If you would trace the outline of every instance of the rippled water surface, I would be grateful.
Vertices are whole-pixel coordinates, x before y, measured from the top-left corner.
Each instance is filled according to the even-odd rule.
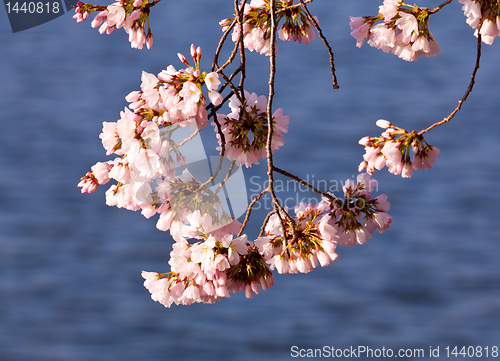
[[[75,185],[95,162],[106,159],[99,137],[103,121],[117,121],[126,94],[139,88],[141,70],[156,74],[171,64],[180,67],[176,52],[187,53],[191,42],[204,48],[203,66],[208,67],[221,32],[217,21],[232,14],[231,1],[164,1],[151,16],[155,44],[151,51],[130,49],[124,31],[102,36],[87,23],[75,24],[70,14],[24,32],[12,34],[5,12],[0,11],[0,124],[0,360],[83,360],[288,360],[293,344],[302,348],[368,346],[375,348],[421,348],[455,346],[500,346],[500,293],[499,168],[500,105],[498,98],[500,43],[483,47],[483,58],[473,93],[452,122],[429,133],[427,141],[441,149],[440,158],[430,171],[417,171],[411,179],[402,179],[385,171],[376,173],[380,192],[388,195],[394,220],[390,229],[361,247],[339,249],[340,258],[332,265],[305,275],[276,275],[274,287],[248,301],[239,293],[214,305],[175,306],[168,309],[152,301],[142,285],[141,270],[166,271],[172,239],[139,213],[105,206],[104,190],[83,196]],[[357,50],[348,25],[349,17],[376,14],[378,2],[317,0],[309,8],[317,16],[334,50],[340,90],[331,89],[327,54],[319,39],[307,46],[279,42],[276,106],[292,117],[284,148],[275,154],[276,165],[309,179],[342,181],[355,174],[364,150],[356,143],[362,136],[381,134],[374,121],[383,117],[408,130],[419,130],[448,115],[465,92],[474,66],[476,42],[456,1],[435,16],[430,26],[442,49],[440,56],[409,63],[366,46]],[[267,95],[267,58],[249,53],[248,90]],[[259,187],[250,183],[251,176],[264,177],[264,167],[244,171],[251,192]],[[249,226],[251,236],[255,236],[265,213],[256,212]],[[433,7],[440,2],[428,0],[426,6]],[[210,145],[211,128],[204,137]]]

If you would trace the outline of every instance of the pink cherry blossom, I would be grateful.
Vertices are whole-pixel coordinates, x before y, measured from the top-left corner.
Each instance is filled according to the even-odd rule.
[[[401,2],[400,0],[384,0],[383,4],[379,7],[379,12],[383,15],[385,22],[390,22],[398,13],[399,6]]]

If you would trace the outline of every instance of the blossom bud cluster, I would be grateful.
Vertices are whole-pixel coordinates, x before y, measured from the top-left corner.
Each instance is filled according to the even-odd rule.
[[[371,193],[374,189],[377,183],[375,179],[372,179],[370,173],[362,173],[357,176],[356,182],[350,179],[346,181],[343,187],[344,196],[344,200],[336,199],[330,201],[328,212],[328,220],[324,226],[334,228],[339,238],[339,246],[353,246],[357,244],[363,244],[373,237],[371,236],[377,229],[381,235],[389,227],[393,218],[386,212],[390,209],[390,205],[385,194],[382,194],[372,199]]]
[[[496,0],[459,0],[459,3],[463,4],[462,9],[467,18],[466,21],[473,29],[476,29],[475,34],[476,38],[480,34],[483,42],[491,46],[496,36],[500,36],[500,3]]]
[[[229,103],[231,113],[227,115],[221,114],[217,114],[217,120],[221,126],[225,141],[225,155],[228,159],[236,161],[237,166],[244,165],[249,168],[253,164],[258,164],[258,158],[267,158],[266,149],[266,145],[268,134],[267,107],[267,97],[244,91],[244,106],[242,107],[240,101],[237,96],[233,95]],[[277,150],[284,144],[283,133],[287,133],[290,120],[289,116],[283,116],[283,111],[280,107],[274,113],[272,117],[273,130],[272,137],[272,151]],[[220,135],[217,132],[217,137],[221,146],[217,149],[222,152],[222,143]],[[215,131],[219,132],[216,126]]]
[[[176,242],[173,246],[169,263],[171,267],[171,272],[163,274],[143,271],[142,275],[145,279],[144,286],[150,291],[152,299],[169,308],[172,303],[187,305],[197,302],[208,303],[213,303],[223,297],[230,297],[229,292],[245,291],[247,299],[258,293],[261,287],[264,291],[273,285],[273,275],[265,265],[262,258],[245,236],[234,238],[231,234],[218,238],[208,234],[205,240],[190,245],[183,237],[176,237]]]
[[[120,113],[121,117],[117,122],[104,122],[100,137],[108,155],[114,154],[121,156],[112,160],[98,163],[92,167],[92,171],[82,178],[79,184],[83,192],[92,192],[99,186],[113,179],[118,183],[111,186],[106,193],[106,201],[108,205],[131,210],[140,210],[147,219],[157,213],[161,215],[156,226],[159,230],[171,229],[173,234],[181,236],[185,235],[189,215],[196,210],[210,216],[213,223],[223,226],[232,222],[228,215],[221,211],[221,201],[208,187],[201,187],[201,183],[192,176],[187,169],[181,175],[176,176],[176,161],[179,166],[187,168],[186,160],[173,138],[176,129],[186,128],[196,132],[209,123],[206,108],[206,99],[202,92],[202,86],[206,87],[209,99],[215,104],[220,104],[222,96],[216,91],[220,82],[216,73],[201,73],[199,69],[199,60],[201,56],[201,49],[192,46],[192,54],[196,65],[177,72],[172,65],[157,75],[142,72],[141,90],[132,92],[125,98],[131,104]],[[180,57],[188,64],[184,56]]]
[[[382,128],[387,129],[378,137],[364,137],[358,142],[365,147],[364,161],[359,164],[359,171],[365,170],[372,175],[376,169],[380,170],[386,165],[389,172],[407,178],[411,177],[413,170],[418,170],[422,168],[426,170],[430,169],[439,155],[439,149],[427,143],[423,137],[415,132],[408,133],[406,130],[396,127],[391,123],[385,120],[378,120],[377,125]],[[414,152],[414,156],[411,160],[410,149]]]
[[[94,6],[88,3],[78,2],[75,8],[75,14],[73,18],[80,22],[87,19],[88,15],[93,12],[99,11],[90,25],[94,28],[99,27],[99,31],[102,35],[105,32],[110,35],[115,28],[118,29],[123,28],[129,36],[129,40],[132,48],[142,49],[145,43],[149,50],[153,42],[153,36],[149,27],[149,9],[151,5],[148,0],[120,0],[106,7],[98,6]],[[145,32],[145,24],[148,20],[148,33]]]
[[[384,0],[383,4],[379,7],[379,15],[372,17],[350,17],[351,35],[356,38],[357,43],[357,47],[361,47],[366,39],[368,39],[368,44],[387,53],[390,52],[407,61],[416,61],[421,54],[426,57],[435,56],[439,53],[440,48],[432,34],[428,29],[429,12],[427,8],[420,8],[416,5],[409,7],[400,0]],[[382,23],[378,23],[381,19]]]
[[[335,251],[337,246],[352,246],[356,244],[363,244],[372,238],[371,234],[377,230],[381,233],[391,225],[392,217],[385,212],[391,207],[384,194],[372,199],[371,194],[375,181],[370,174],[364,173],[357,176],[357,183],[348,179],[343,188],[345,200],[340,200],[331,194],[316,205],[302,203],[294,208],[295,216],[292,223],[286,216],[280,220],[276,213],[270,218],[265,230],[265,236],[255,240],[256,245],[271,269],[275,269],[280,273],[307,273],[319,265],[325,266],[330,264],[339,257]],[[285,227],[285,233],[282,229],[282,221]]]
[[[281,222],[277,214],[272,215],[265,229],[265,236],[255,240],[256,245],[271,269],[275,269],[280,273],[308,273],[319,264],[326,267],[339,257],[335,252],[338,241],[335,229],[326,226],[326,217],[322,215],[328,207],[328,201],[324,200],[316,205],[302,203],[294,208],[295,212],[294,224],[286,217],[282,216],[282,220],[285,226],[285,237],[282,229]],[[293,233],[295,230],[295,239]]]
[[[251,51],[255,51],[268,56],[271,56],[271,13],[269,0],[253,0],[248,4],[244,4],[243,17],[243,39],[244,47]],[[277,16],[276,20],[278,24],[284,18],[284,23],[278,30],[278,35],[281,40],[286,41],[292,40],[307,45],[316,38],[312,28],[313,26],[302,8],[298,7],[288,8],[293,4],[293,0],[285,0],[281,1],[276,1]],[[237,42],[240,34],[240,27],[238,23],[234,26],[232,37],[233,42]],[[223,31],[227,30],[232,22],[237,21],[233,18],[220,21]],[[318,19],[314,16],[315,21],[318,23]]]

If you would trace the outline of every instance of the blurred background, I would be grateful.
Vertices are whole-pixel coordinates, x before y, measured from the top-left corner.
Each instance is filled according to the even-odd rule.
[[[500,346],[500,294],[499,167],[500,103],[498,99],[500,39],[491,46],[483,45],[483,55],[474,90],[453,121],[428,133],[426,141],[442,150],[431,171],[416,171],[410,180],[381,171],[375,173],[380,193],[387,193],[394,219],[390,229],[361,246],[338,249],[339,259],[327,268],[319,268],[306,275],[275,275],[275,286],[250,300],[238,293],[213,305],[174,306],[168,309],[153,301],[142,283],[141,270],[167,272],[172,238],[155,228],[156,219],[146,219],[139,213],[105,206],[104,188],[85,196],[76,185],[94,163],[108,159],[99,138],[103,121],[116,121],[127,103],[123,97],[140,86],[141,70],[156,74],[172,63],[179,70],[178,51],[188,56],[191,43],[203,48],[202,64],[208,71],[221,31],[218,21],[233,15],[232,1],[164,1],[153,9],[150,20],[155,42],[151,50],[132,50],[123,29],[109,35],[101,35],[86,22],[77,25],[70,13],[40,26],[13,34],[5,10],[0,10],[0,287],[0,360],[74,361],[127,360],[289,360],[292,346],[303,348],[367,346],[374,348],[418,348],[441,347],[442,358],[445,346]],[[276,165],[306,179],[344,181],[355,176],[364,151],[357,141],[365,135],[380,136],[375,120],[384,118],[409,131],[422,129],[450,114],[467,88],[475,62],[476,41],[457,0],[432,17],[430,27],[441,48],[440,56],[409,63],[366,45],[359,50],[350,34],[349,16],[376,15],[380,3],[371,0],[339,1],[316,0],[308,7],[317,17],[334,51],[340,90],[332,90],[327,51],[318,37],[309,46],[279,41],[275,105],[292,117],[285,145],[275,156]],[[267,95],[268,58],[252,53],[248,55],[247,90]],[[247,229],[250,238],[255,237],[266,212],[255,212]],[[248,188],[256,189],[249,178],[266,176],[264,166],[244,170]],[[207,150],[216,145],[211,127],[202,133]],[[419,1],[420,6],[436,7],[441,1]]]

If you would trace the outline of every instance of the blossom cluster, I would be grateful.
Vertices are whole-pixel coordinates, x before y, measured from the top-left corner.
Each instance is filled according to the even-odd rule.
[[[497,0],[459,0],[459,3],[463,4],[462,9],[467,18],[466,21],[473,29],[476,29],[475,34],[476,38],[480,34],[483,42],[491,46],[496,36],[500,36],[500,5]]]
[[[210,216],[215,228],[228,226],[234,222],[223,210],[219,197],[208,187],[204,186],[185,169],[181,175],[176,174],[176,165],[187,169],[186,159],[180,150],[180,142],[174,140],[175,131],[184,128],[194,132],[208,125],[208,116],[205,108],[207,101],[202,91],[202,87],[208,91],[208,97],[213,104],[220,104],[222,97],[217,91],[220,82],[216,73],[200,72],[199,65],[202,50],[192,46],[191,55],[195,63],[195,67],[190,66],[185,57],[179,53],[180,60],[189,67],[178,71],[172,66],[156,75],[143,72],[141,90],[131,92],[125,99],[131,104],[120,113],[121,117],[117,122],[104,122],[100,137],[108,155],[116,154],[121,157],[109,161],[96,163],[79,184],[83,192],[93,192],[99,185],[103,185],[112,180],[117,181],[106,192],[106,204],[132,210],[140,210],[147,219],[157,213],[160,214],[157,226],[159,230],[171,230],[172,234],[182,236],[188,231],[189,215],[196,211]]]
[[[163,274],[143,271],[142,275],[145,279],[144,286],[150,291],[152,299],[169,308],[172,303],[187,305],[197,302],[206,303],[213,303],[223,297],[230,297],[230,292],[235,293],[243,290],[248,299],[259,293],[260,289],[265,290],[273,285],[274,281],[272,274],[266,266],[262,258],[245,236],[235,237],[229,234],[216,239],[213,235],[207,235],[205,240],[190,245],[183,237],[176,237],[169,263],[172,271]]]
[[[326,199],[315,205],[302,203],[294,208],[296,217],[291,221],[283,215],[279,218],[276,213],[270,218],[265,230],[265,236],[254,240],[271,270],[275,269],[280,273],[308,273],[319,264],[326,267],[339,257],[335,252],[338,240],[335,229],[326,224],[327,218],[322,215],[328,207],[329,203]],[[281,222],[285,225],[285,233],[282,227]]]
[[[439,155],[439,149],[427,143],[422,135],[396,127],[388,121],[382,119],[377,121],[376,125],[386,130],[378,137],[364,137],[358,142],[365,147],[364,159],[359,166],[359,171],[365,170],[372,175],[376,170],[381,170],[384,166],[388,167],[389,172],[407,178],[411,177],[413,170],[418,170],[422,168],[426,170],[430,169]],[[414,154],[413,159],[411,159],[410,148]]]
[[[269,0],[253,0],[248,4],[244,4],[243,15],[243,43],[245,48],[265,55],[270,56],[271,52],[271,6]],[[286,41],[292,40],[307,45],[316,38],[313,29],[314,26],[309,19],[307,15],[301,7],[289,7],[293,4],[293,0],[283,0],[281,1],[276,1],[277,17],[277,23],[285,19],[283,24],[278,31],[278,35],[281,40]],[[234,21],[235,22],[232,37],[233,42],[237,42],[240,35],[240,27],[235,18],[230,18],[219,21],[225,33]],[[318,23],[318,19],[313,15],[314,20]]]
[[[370,193],[374,190],[375,180],[367,173],[361,173],[355,182],[349,178],[343,187],[344,199],[338,199],[331,193],[316,205],[302,203],[294,208],[295,217],[291,220],[284,216],[280,218],[275,214],[270,218],[265,230],[265,236],[255,240],[255,244],[271,269],[275,269],[280,273],[308,273],[319,265],[325,266],[330,264],[337,259],[339,255],[335,251],[337,246],[352,246],[365,243],[372,238],[371,234],[378,230],[380,234],[391,226],[392,218],[387,212],[390,206],[385,193],[373,199]],[[282,224],[286,228],[284,233]]]
[[[258,164],[258,158],[267,158],[266,149],[266,143],[268,135],[267,109],[267,97],[244,91],[243,108],[240,101],[236,95],[232,96],[229,103],[231,113],[227,115],[221,114],[217,114],[217,120],[221,126],[225,141],[225,155],[228,159],[236,161],[237,166],[244,165],[249,168],[253,164]],[[274,113],[272,117],[273,130],[272,137],[272,151],[277,150],[284,144],[283,133],[287,133],[290,120],[289,116],[284,116],[282,108],[278,108]],[[217,150],[222,151],[222,143],[221,136],[217,133],[220,146]],[[215,131],[219,131],[216,126]]]
[[[87,19],[90,13],[99,11],[90,25],[94,28],[98,27],[101,34],[105,33],[110,34],[116,29],[123,28],[129,36],[129,40],[132,48],[142,49],[145,44],[149,50],[153,42],[153,36],[149,27],[149,15],[151,4],[148,0],[120,0],[106,7],[98,6],[94,6],[88,3],[78,2],[75,8],[75,14],[73,17],[77,22],[81,22]],[[148,20],[148,33],[145,32],[145,24]]]
[[[383,4],[379,8],[379,15],[372,17],[350,17],[351,34],[357,41],[357,47],[361,47],[366,39],[368,39],[368,44],[387,53],[390,52],[407,61],[416,61],[420,55],[427,57],[435,56],[440,52],[440,47],[430,31],[428,30],[429,10],[426,8],[420,8],[416,5],[409,7],[400,0],[384,0]]]
[[[197,211],[188,216],[192,232],[189,237],[203,239],[191,245],[183,236],[174,236],[175,241],[169,263],[171,271],[167,273],[147,272],[143,270],[144,286],[150,291],[152,299],[169,308],[173,303],[187,305],[197,302],[212,303],[239,291],[244,291],[248,299],[259,293],[260,289],[265,290],[274,285],[274,279],[271,271],[276,269],[278,273],[308,273],[319,265],[327,266],[337,259],[339,255],[335,252],[337,245],[348,246],[367,243],[376,229],[381,233],[390,226],[392,218],[387,212],[390,207],[386,194],[372,199],[371,195],[376,181],[367,173],[358,175],[356,183],[348,178],[343,188],[345,200],[341,200],[330,194],[317,204],[308,204],[302,203],[294,208],[295,216],[291,221],[284,214],[271,216],[265,228],[265,235],[252,242],[248,240],[246,234],[236,238],[233,231],[210,233],[211,223],[210,215],[203,216]]]
[[[389,227],[393,218],[386,212],[390,209],[390,205],[385,194],[382,194],[372,199],[371,193],[375,188],[376,180],[371,178],[370,173],[362,173],[357,176],[356,182],[350,179],[346,181],[343,187],[344,196],[344,200],[336,199],[329,204],[326,226],[334,228],[339,238],[339,246],[353,246],[357,244],[363,244],[373,237],[371,236],[377,229],[381,235]]]

